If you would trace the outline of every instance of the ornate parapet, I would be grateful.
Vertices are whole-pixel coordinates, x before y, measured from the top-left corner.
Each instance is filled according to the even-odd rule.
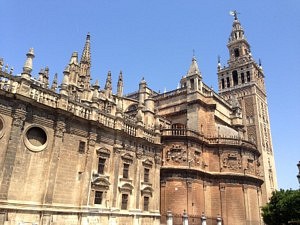
[[[214,137],[208,137],[196,131],[187,129],[163,129],[161,133],[163,138],[169,138],[169,137],[181,139],[194,139],[204,143],[207,145],[222,145],[235,146],[239,146],[255,150],[257,149],[257,147],[255,143],[238,137],[228,136],[229,137],[224,136]]]
[[[23,99],[31,104],[41,104],[47,107],[61,110],[83,119],[95,121],[100,125],[113,129],[117,128],[131,136],[140,137],[150,142],[155,143],[161,142],[157,137],[153,128],[148,128],[143,124],[138,127],[137,124],[136,118],[123,114],[123,117],[117,117],[113,114],[114,110],[106,110],[104,106],[108,103],[99,104],[98,108],[93,107],[92,102],[82,101],[71,96],[62,95],[47,87],[44,84],[32,77],[29,79],[24,79],[19,76],[14,76],[5,69],[3,72],[1,67],[0,72],[0,90],[4,90],[3,94],[9,94],[9,93],[18,95]]]

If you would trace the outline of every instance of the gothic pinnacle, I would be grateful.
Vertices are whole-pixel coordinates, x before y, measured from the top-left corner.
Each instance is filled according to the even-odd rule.
[[[91,62],[90,44],[90,34],[88,33],[87,35],[85,44],[83,52],[81,57],[81,61],[79,62],[84,62],[90,64]]]
[[[24,65],[22,75],[23,78],[30,79],[31,74],[33,66],[33,58],[35,57],[34,53],[34,49],[32,48],[30,48],[28,53],[26,54],[27,58]]]
[[[193,54],[192,62],[188,71],[187,76],[195,75],[196,74],[201,76],[201,73],[198,66],[197,61],[194,55]]]
[[[122,97],[123,95],[123,80],[122,71],[120,71],[120,72],[117,85],[117,95],[118,97]]]
[[[55,73],[53,81],[51,86],[51,90],[56,91],[58,82],[57,80],[58,76],[57,73]]]

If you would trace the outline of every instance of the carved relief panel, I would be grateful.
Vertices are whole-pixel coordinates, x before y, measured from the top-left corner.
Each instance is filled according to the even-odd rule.
[[[183,146],[179,145],[172,145],[166,152],[166,161],[168,162],[177,163],[179,164],[187,161],[187,154],[186,150]]]
[[[238,171],[242,169],[242,163],[241,156],[238,152],[232,151],[231,152],[227,151],[225,153],[224,151],[221,157],[222,169],[222,170],[229,171]]]
[[[246,152],[243,157],[243,167],[246,174],[256,175],[255,174],[256,161],[254,155],[249,152]]]

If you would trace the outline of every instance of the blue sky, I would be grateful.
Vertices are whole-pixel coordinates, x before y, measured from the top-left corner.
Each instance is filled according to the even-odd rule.
[[[61,80],[63,69],[67,64],[73,51],[82,52],[86,35],[89,31],[91,35],[92,59],[92,76],[94,80],[98,79],[102,89],[108,71],[111,70],[115,87],[118,74],[122,69],[126,94],[137,89],[139,81],[144,77],[150,87],[158,91],[171,90],[176,88],[180,79],[188,70],[194,50],[205,83],[217,90],[217,56],[220,55],[222,64],[225,64],[228,58],[227,43],[233,20],[229,14],[229,10],[237,10],[255,59],[261,59],[265,72],[274,151],[275,155],[279,188],[291,188],[295,189],[299,187],[296,176],[298,172],[296,165],[300,158],[300,147],[298,143],[300,139],[300,75],[299,71],[300,63],[300,0],[276,1],[266,0],[238,1],[228,0],[224,1],[214,0],[207,1],[197,0],[178,0],[174,1],[158,0],[145,1],[139,0],[98,0],[80,1],[76,0],[28,1],[1,0],[0,14],[1,18],[0,56],[8,65],[13,66],[16,73],[21,73],[26,54],[29,48],[33,47],[35,51],[34,67],[33,74],[37,75],[41,68],[49,65],[51,77],[57,72]]]

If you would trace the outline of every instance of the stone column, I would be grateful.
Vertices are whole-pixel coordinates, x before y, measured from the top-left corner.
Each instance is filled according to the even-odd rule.
[[[55,129],[54,135],[53,146],[50,160],[50,164],[48,174],[48,183],[46,193],[44,198],[44,202],[48,204],[51,204],[53,200],[54,189],[56,181],[56,177],[59,164],[59,158],[61,147],[63,144],[63,137],[66,130],[65,126],[66,128],[65,118],[63,117],[58,116],[55,126],[54,131]]]
[[[137,215],[135,215],[133,219],[133,225],[139,225],[140,224],[139,221],[139,216]]]
[[[112,197],[112,207],[116,207],[119,208],[118,205],[117,198],[118,200],[118,187],[119,175],[120,163],[120,158],[121,148],[118,146],[114,146],[113,151],[113,153],[112,158],[113,156],[112,164],[113,170],[111,171],[113,174],[113,181],[114,181],[112,185],[112,193],[111,191]]]
[[[171,211],[167,211],[166,219],[167,221],[167,225],[173,225],[173,216]]]
[[[42,225],[50,225],[51,223],[52,217],[53,216],[49,214],[46,214],[42,215]]]
[[[205,215],[203,211],[201,218],[201,225],[207,225],[206,219],[207,220]]]
[[[222,225],[222,219],[219,214],[217,217],[217,225]]]
[[[18,147],[21,140],[20,139],[23,130],[24,122],[26,118],[26,105],[17,102],[17,104],[13,107],[15,107],[12,115],[13,119],[9,136],[9,140],[7,146],[5,157],[3,162],[4,162],[3,168],[0,169],[3,171],[3,176],[2,181],[0,187],[0,199],[4,199],[6,200],[8,196],[8,192],[10,185],[10,184],[12,177],[13,171],[15,168],[15,163],[18,150]]]
[[[227,212],[226,197],[225,185],[224,184],[220,184],[220,194],[221,210],[221,214],[225,222],[226,220],[227,222]]]
[[[244,201],[245,207],[245,219],[248,220],[249,220],[250,217],[249,214],[250,207],[248,199],[248,195],[247,186],[244,184],[242,188],[243,188]]]
[[[90,203],[89,201],[90,197],[91,181],[91,177],[93,161],[94,151],[96,143],[97,137],[97,132],[95,127],[91,127],[89,133],[87,149],[86,154],[86,158],[85,165],[83,173],[83,180],[81,183],[81,204],[84,205],[89,205]]]
[[[188,216],[185,210],[184,210],[182,218],[183,224],[184,225],[188,225]]]
[[[6,212],[0,212],[0,225],[4,225],[6,220]]]

